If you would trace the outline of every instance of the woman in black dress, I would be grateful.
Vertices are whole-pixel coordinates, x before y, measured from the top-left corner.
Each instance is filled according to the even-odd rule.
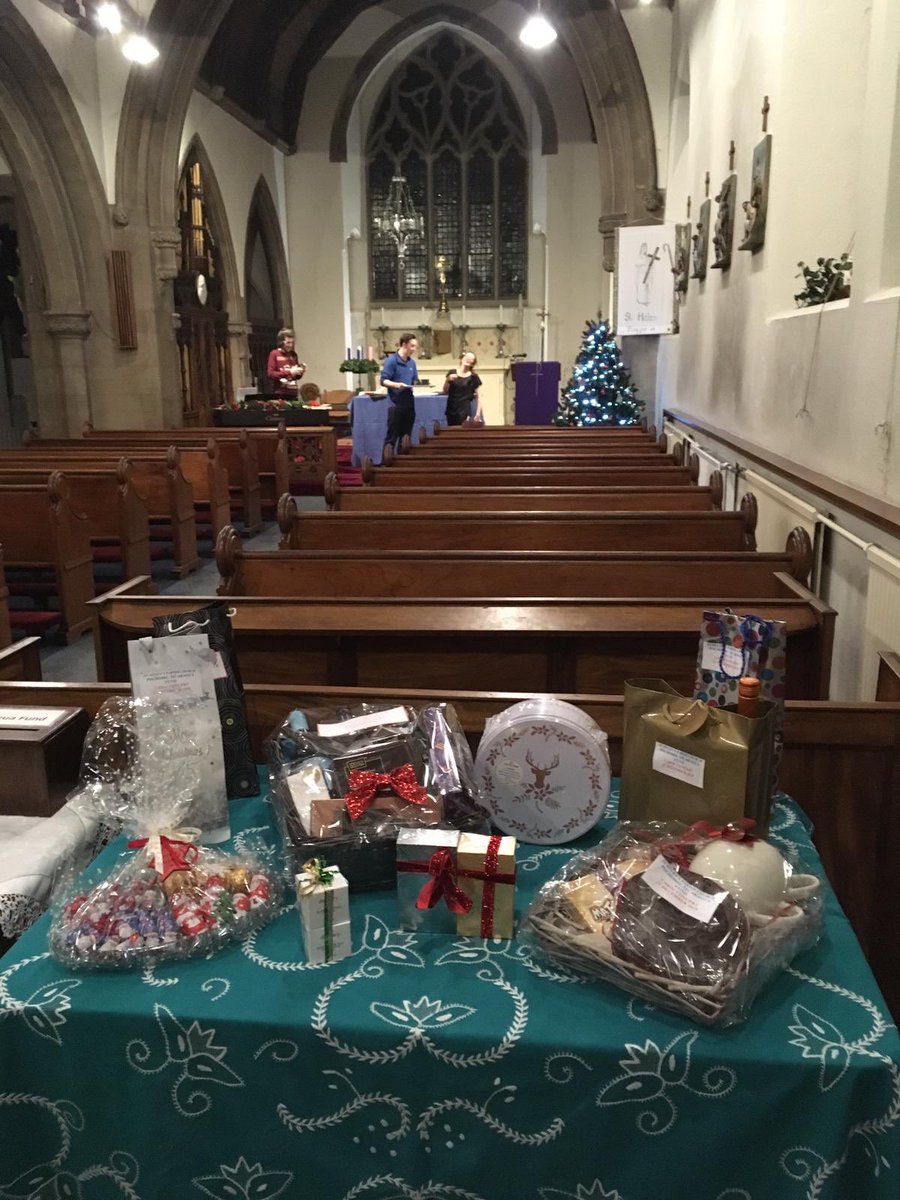
[[[447,426],[461,425],[470,416],[483,421],[482,407],[480,397],[481,378],[473,371],[477,359],[473,353],[469,352],[462,355],[458,369],[448,372],[442,391],[447,395]],[[475,408],[474,414],[471,407],[474,400]]]

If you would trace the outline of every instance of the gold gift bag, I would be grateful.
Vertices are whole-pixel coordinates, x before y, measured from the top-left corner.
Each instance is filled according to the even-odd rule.
[[[755,820],[760,833],[767,828],[770,808],[770,780],[776,707],[772,702],[760,702],[760,717],[751,718],[684,697],[659,678],[626,680],[624,733],[619,818],[625,820],[677,820],[690,824],[701,819],[720,826],[745,816]]]

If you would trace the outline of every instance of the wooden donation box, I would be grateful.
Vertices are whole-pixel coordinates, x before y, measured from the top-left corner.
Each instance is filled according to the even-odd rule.
[[[50,816],[59,809],[78,782],[83,744],[90,722],[88,714],[81,708],[0,707],[0,815]]]

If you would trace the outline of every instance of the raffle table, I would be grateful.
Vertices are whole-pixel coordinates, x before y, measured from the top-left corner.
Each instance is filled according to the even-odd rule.
[[[514,1200],[767,1200],[895,1198],[900,1162],[900,1043],[850,928],[829,893],[826,935],[756,1005],[746,1025],[723,1031],[700,1029],[612,988],[550,969],[518,943],[399,933],[394,927],[394,893],[352,896],[353,956],[316,968],[303,963],[298,914],[289,907],[274,924],[212,959],[172,964],[135,975],[78,974],[58,968],[46,955],[46,915],[0,963],[0,1195],[187,1200],[192,1196],[310,1200]],[[518,914],[538,885],[612,824],[606,820],[573,848],[520,847]],[[231,809],[239,845],[247,836],[273,837],[263,800],[243,800]],[[777,807],[772,836],[781,845],[809,845],[799,812],[786,801]]]
[[[388,396],[374,397],[365,392],[353,397],[350,403],[352,431],[352,461],[354,466],[361,466],[363,457],[368,456],[376,466],[382,463],[383,447],[387,437],[388,413],[392,403]],[[438,420],[443,427],[447,427],[446,410],[446,395],[429,393],[414,393],[415,409],[415,420],[411,439],[413,446],[418,444],[420,426],[425,425],[430,436],[434,420]]]

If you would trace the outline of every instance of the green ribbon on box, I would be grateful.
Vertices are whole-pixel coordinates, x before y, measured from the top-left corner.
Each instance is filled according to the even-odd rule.
[[[333,957],[333,919],[334,903],[331,889],[337,868],[328,866],[323,858],[315,857],[305,862],[298,879],[298,894],[303,895],[310,895],[320,886],[325,889],[324,900],[324,950],[326,962],[331,962]]]

